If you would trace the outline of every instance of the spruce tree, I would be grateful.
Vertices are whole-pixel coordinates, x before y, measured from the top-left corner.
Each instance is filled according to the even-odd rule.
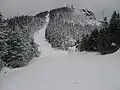
[[[23,54],[25,50],[24,49],[25,45],[24,47],[24,44],[22,40],[22,37],[20,37],[20,34],[19,34],[13,30],[9,30],[8,36],[9,34],[9,39],[6,41],[7,45],[7,54],[5,54],[2,58],[3,61],[7,63],[9,67],[19,67],[23,65],[22,62],[24,58],[23,56],[25,55]]]
[[[114,43],[115,43],[120,46],[120,38],[119,40],[120,36],[120,17],[119,13],[118,13],[115,11],[112,16],[110,22],[109,27],[110,37],[112,38],[113,42]]]
[[[89,35],[85,35],[87,36],[83,35],[83,37],[78,47],[77,46],[79,52],[80,51],[89,51],[89,47],[90,49],[89,44]]]
[[[113,35],[114,33],[115,35],[117,28],[117,26],[118,22],[117,24],[118,20],[118,15],[116,11],[115,10],[111,18],[109,26],[109,31],[112,37]]]
[[[5,65],[4,64],[4,63],[0,57],[0,72]]]
[[[1,25],[3,20],[3,16],[1,12],[0,13],[0,25]]]
[[[119,12],[117,16],[117,21],[116,32],[114,36],[116,44],[118,44],[120,47],[120,17]]]

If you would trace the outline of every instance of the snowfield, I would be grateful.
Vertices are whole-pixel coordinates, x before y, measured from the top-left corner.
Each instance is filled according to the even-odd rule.
[[[1,78],[0,83],[0,90],[120,90],[120,50],[113,54],[103,56],[96,53],[76,52],[71,52],[69,55],[67,51],[61,51],[53,49],[45,40],[44,35],[47,24],[43,27],[43,29],[36,33],[35,38],[36,42],[40,45],[41,56],[40,57],[35,59],[27,66],[26,67],[12,70],[8,70],[8,72]],[[49,18],[47,18],[47,22],[49,21]]]

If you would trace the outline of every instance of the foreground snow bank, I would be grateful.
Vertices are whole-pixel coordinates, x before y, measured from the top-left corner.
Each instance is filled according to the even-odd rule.
[[[27,67],[25,67],[21,69],[10,72],[9,71],[9,75],[3,78],[0,83],[0,90],[119,90],[120,88],[120,63],[119,56],[120,52],[119,50],[116,54],[112,54],[107,56],[96,55],[95,53],[87,54],[89,53],[82,53],[62,54],[58,52],[57,53],[55,56],[50,56],[42,57],[38,58],[35,62]]]

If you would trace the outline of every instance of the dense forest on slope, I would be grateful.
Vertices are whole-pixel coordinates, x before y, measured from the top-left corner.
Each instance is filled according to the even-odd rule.
[[[107,16],[106,18],[105,16],[103,21],[97,21],[95,17],[94,13],[86,9],[80,9],[78,10],[72,7],[64,7],[62,8],[54,9],[50,11],[50,20],[48,26],[46,30],[45,36],[48,42],[51,44],[53,48],[63,49],[64,50],[68,50],[70,46],[71,47],[72,47],[76,46],[76,50],[79,51],[88,51],[99,52],[104,55],[104,54],[108,54],[116,52],[119,49],[120,45],[120,14],[115,11],[112,16],[110,21],[107,20]]]
[[[107,17],[105,17],[103,22],[102,23],[100,30],[97,29],[97,28],[89,35],[84,36],[81,42],[79,42],[79,45],[77,47],[79,51],[94,51],[99,52],[104,55],[104,54],[108,54],[116,52],[120,47],[120,14],[115,11],[112,16],[110,21],[107,21]]]
[[[76,9],[72,6],[70,7],[65,7],[54,9],[53,8],[50,12],[50,19],[47,29],[46,28],[45,36],[47,40],[52,46],[52,47],[61,49],[66,50],[68,50],[68,47],[70,47],[74,46],[76,41],[82,39],[83,34],[90,34],[95,28],[99,28],[99,26],[100,22],[97,21],[95,17],[94,13],[86,9]]]
[[[34,41],[34,33],[41,29],[45,22],[45,17],[43,18],[35,16],[16,16],[12,18],[6,19],[5,20],[2,14],[0,14],[0,68],[4,66],[10,67],[12,68],[16,68],[24,66],[28,64],[34,57],[38,57],[40,54],[40,52],[38,50],[38,46]]]

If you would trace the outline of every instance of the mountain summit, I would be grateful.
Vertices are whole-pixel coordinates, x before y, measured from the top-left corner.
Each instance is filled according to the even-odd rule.
[[[89,34],[94,30],[100,26],[100,22],[97,21],[93,12],[88,10],[89,9],[77,9],[72,6],[71,7],[65,6],[67,7],[56,8],[58,9],[53,9],[49,11],[49,19],[50,17],[49,23],[46,30],[45,35],[45,36],[49,43],[51,43],[52,46],[56,48],[63,49],[68,49],[68,47],[74,46],[76,41],[79,40],[81,40],[83,35],[85,35]]]

